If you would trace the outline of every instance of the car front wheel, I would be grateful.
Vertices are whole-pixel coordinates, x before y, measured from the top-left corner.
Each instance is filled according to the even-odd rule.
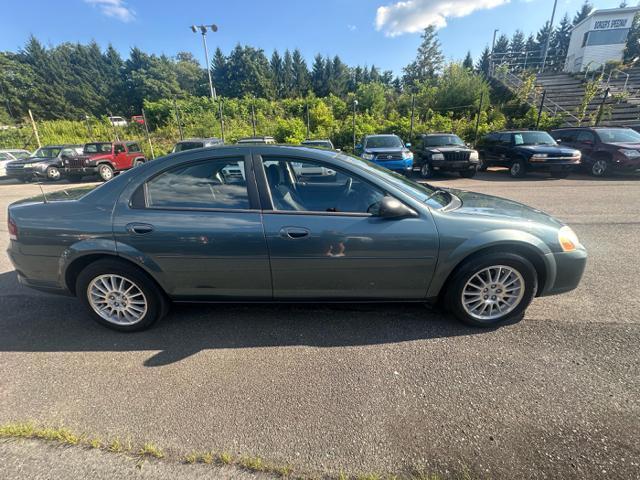
[[[516,178],[521,178],[525,176],[526,172],[526,166],[524,160],[518,159],[513,162],[509,170],[511,177]]]
[[[93,319],[102,325],[112,329],[128,332],[146,329],[166,314],[168,306],[167,301],[156,285],[145,273],[126,263],[116,260],[106,259],[94,262],[85,268],[79,275],[76,282],[76,293]]]
[[[527,259],[517,254],[503,253],[493,253],[468,261],[455,275],[448,287],[445,298],[447,306],[458,319],[469,325],[484,327],[492,326],[513,319],[521,317],[537,292],[537,277],[535,268]]]
[[[598,177],[603,177],[608,175],[610,170],[608,162],[604,159],[597,159],[591,167],[591,175]]]
[[[475,168],[473,169],[461,170],[459,173],[462,178],[473,178],[476,174],[477,170]]]
[[[432,178],[433,176],[433,170],[429,162],[425,162],[421,167],[420,172],[421,176],[426,179],[428,178]]]
[[[57,167],[53,166],[49,166],[46,171],[46,176],[48,180],[52,181],[56,181],[60,179],[61,177],[61,173],[60,171]]]

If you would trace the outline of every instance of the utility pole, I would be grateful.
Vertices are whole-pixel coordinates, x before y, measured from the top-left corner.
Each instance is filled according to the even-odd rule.
[[[201,32],[202,36],[203,44],[205,55],[205,63],[208,75],[209,86],[210,90],[210,95],[213,100],[217,100],[217,94],[212,82],[211,72],[209,64],[209,59],[208,48],[206,40],[206,35],[209,28],[213,33],[217,32],[218,28],[214,23],[210,25],[193,25],[190,27],[193,33]]]
[[[256,137],[256,126],[255,111],[254,104],[252,101],[251,108],[252,120],[253,132],[253,136]]]
[[[490,77],[493,73],[494,53],[496,35],[499,30],[500,29],[494,29],[492,43],[490,59],[489,70]]]
[[[152,159],[155,159],[155,156],[153,146],[151,140],[149,131],[148,126],[146,114],[143,108],[142,109],[142,113],[145,129],[146,134],[151,153]]]
[[[551,19],[549,25],[549,33],[546,40],[544,49],[543,58],[541,69],[541,72],[544,72],[548,51],[550,41],[553,30],[553,26],[556,9],[557,4],[557,0],[554,0],[554,4],[552,12]]]
[[[224,144],[225,141],[224,124],[224,120],[222,106],[222,98],[221,96],[218,100],[219,114],[220,121],[221,135],[221,139]]]
[[[42,147],[40,140],[39,135],[35,121],[31,110],[29,109],[28,108],[28,112],[36,140],[38,145],[38,149]]]
[[[180,136],[180,140],[184,140],[183,130],[181,122],[180,115],[177,103],[175,96],[173,97],[174,111],[175,115],[178,126]]]
[[[410,125],[410,129],[409,142],[413,142],[414,124],[414,119],[415,99],[415,94],[412,94],[411,101],[411,112]]]
[[[85,114],[85,121],[87,129],[88,137],[90,141],[94,141],[92,129],[90,123],[90,119],[89,115]]]
[[[595,125],[593,126],[598,126],[600,122],[603,113],[604,107],[605,104],[611,90],[607,87],[604,92],[602,100],[599,106],[598,112],[595,121]]]
[[[309,105],[307,101],[306,106],[306,139],[309,139],[310,137],[310,122]]]
[[[480,118],[484,96],[484,91],[482,91],[481,94],[477,113],[477,117],[476,121],[474,137],[474,148],[475,148],[477,144],[478,132],[480,120]]]
[[[357,99],[354,99],[353,106],[353,149],[355,153],[356,143],[356,110],[358,103]]]
[[[543,109],[546,95],[546,89],[544,89],[542,95],[541,100],[537,117],[536,126],[536,130],[538,129]]]

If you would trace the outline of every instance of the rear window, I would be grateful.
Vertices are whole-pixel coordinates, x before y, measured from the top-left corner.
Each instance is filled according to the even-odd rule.
[[[102,153],[111,153],[111,143],[107,143],[101,142],[103,143],[91,143],[85,144],[83,151],[87,154]]]
[[[140,146],[136,143],[131,143],[133,144],[129,144],[128,147],[129,152],[139,152],[141,151]]]
[[[179,152],[203,147],[203,143],[201,142],[180,142],[176,144],[174,148],[174,152]]]

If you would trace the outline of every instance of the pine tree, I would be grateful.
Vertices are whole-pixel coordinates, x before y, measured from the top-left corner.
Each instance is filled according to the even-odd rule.
[[[424,29],[422,36],[421,34],[422,41],[418,49],[416,59],[403,69],[403,83],[410,87],[427,80],[433,79],[437,73],[441,70],[444,60],[437,34],[434,26],[430,25]]]
[[[293,93],[293,97],[299,97],[306,96],[310,88],[310,75],[305,61],[301,53],[298,49],[295,49],[292,56],[292,63]]]
[[[483,50],[479,59],[476,65],[476,72],[488,76],[490,68],[490,61],[491,53],[488,44]]]
[[[317,54],[314,58],[314,62],[312,66],[311,77],[311,81],[312,87],[314,92],[317,97],[325,97],[328,93],[328,86],[326,81],[325,72],[325,61],[321,54]]]
[[[637,61],[640,57],[640,13],[637,13],[634,18],[627,40],[627,42],[624,53],[624,62],[632,62]]]
[[[572,25],[569,17],[567,13],[565,13],[553,35],[552,42],[553,48],[553,52],[550,52],[550,55],[553,54],[553,62],[556,69],[561,70],[564,66],[565,63],[570,41]]]
[[[508,61],[509,53],[509,38],[505,34],[501,34],[497,39],[494,45],[492,53],[493,57],[493,63],[494,67],[502,64]]]
[[[576,13],[573,19],[573,25],[576,25],[589,16],[589,15],[593,9],[593,5],[587,0],[586,0],[581,7]]]
[[[275,95],[277,99],[284,98],[285,94],[284,75],[284,65],[283,60],[278,51],[276,50],[273,51],[270,63],[270,67],[274,90]]]
[[[347,65],[342,62],[340,58],[336,55],[331,62],[331,73],[329,79],[329,93],[339,96],[342,96],[346,94],[349,80],[349,71]],[[330,63],[328,59],[326,63]]]
[[[283,67],[283,98],[293,97],[292,87],[293,89],[293,63],[291,54],[289,50],[287,49],[284,54]]]
[[[524,33],[520,30],[516,30],[512,36],[509,45],[509,61],[512,68],[517,69],[522,68],[524,57],[525,44]]]
[[[212,79],[218,95],[229,96],[230,92],[229,85],[229,79],[227,58],[223,53],[219,47],[215,50],[211,65]]]
[[[468,51],[463,61],[462,66],[465,68],[469,70],[473,70],[473,59],[470,51]]]

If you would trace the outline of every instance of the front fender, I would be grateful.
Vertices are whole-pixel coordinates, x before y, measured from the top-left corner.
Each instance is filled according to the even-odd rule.
[[[523,231],[510,229],[497,229],[480,233],[469,238],[457,245],[447,245],[445,242],[441,243],[441,250],[433,281],[430,286],[427,297],[432,298],[437,297],[448,278],[458,265],[468,257],[488,248],[503,248],[503,251],[507,251],[509,247],[516,247],[525,248],[530,252],[534,254],[544,263],[546,272],[545,285],[551,284],[556,275],[556,266],[554,257],[546,243],[539,238],[529,233]]]

